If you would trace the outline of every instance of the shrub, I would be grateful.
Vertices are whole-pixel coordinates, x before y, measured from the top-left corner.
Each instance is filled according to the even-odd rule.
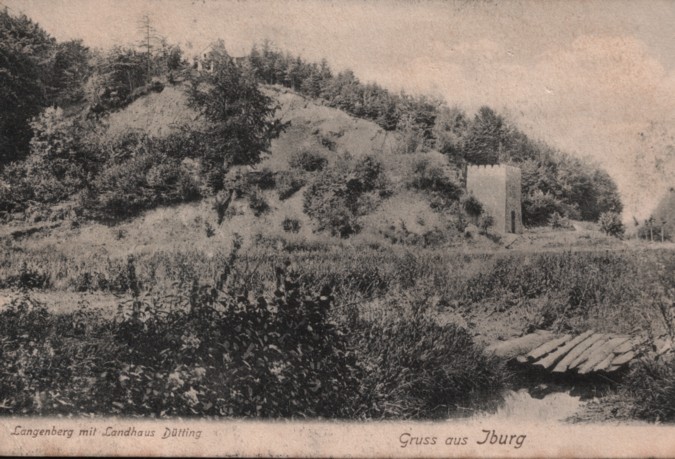
[[[550,216],[549,221],[549,226],[554,229],[568,229],[573,228],[568,218],[563,216],[556,211]]]
[[[102,219],[111,219],[131,217],[141,211],[153,208],[159,205],[165,205],[197,199],[200,195],[199,186],[190,170],[179,158],[168,156],[162,151],[156,150],[152,144],[145,140],[140,139],[131,151],[122,149],[119,159],[106,167],[93,181],[84,200],[84,205],[91,210],[94,217]]]
[[[315,211],[311,209],[304,211],[319,222],[317,228],[320,231],[328,231],[332,236],[336,236],[342,238],[346,238],[359,232],[361,228],[357,215],[350,209],[338,198],[322,206]]]
[[[25,210],[28,206],[34,195],[33,188],[29,180],[25,179],[25,169],[23,164],[18,162],[7,164],[0,172],[0,211],[5,212],[15,212]]]
[[[275,188],[276,180],[275,173],[271,170],[266,167],[256,171],[252,171],[248,173],[247,180],[251,185],[258,186],[262,190],[267,190]]]
[[[302,150],[292,154],[289,159],[289,164],[292,169],[299,169],[308,172],[314,172],[322,170],[327,165],[327,159],[319,153],[308,150]]]
[[[461,201],[462,208],[467,215],[471,217],[475,220],[479,218],[483,211],[483,207],[480,201],[473,195],[469,194],[464,196]]]
[[[282,222],[282,227],[285,232],[298,233],[301,227],[301,222],[297,219],[290,218],[286,217]]]
[[[462,189],[441,167],[432,165],[430,161],[424,157],[413,162],[412,167],[407,179],[407,187],[425,192],[431,197],[432,207],[436,210],[447,210],[455,202],[459,199],[462,193]]]
[[[439,325],[431,318],[417,313],[394,321],[359,322],[350,336],[362,361],[362,366],[367,369],[360,384],[359,393],[365,417],[379,419],[447,419],[449,415],[456,413],[458,405],[475,405],[487,399],[493,399],[505,382],[504,373],[496,359],[488,357],[474,344],[469,333],[453,324]]]
[[[621,238],[624,236],[625,228],[622,222],[619,214],[615,212],[605,212],[600,215],[598,222],[600,226],[601,231],[610,236]]]
[[[285,200],[291,197],[305,185],[305,179],[302,174],[295,171],[282,171],[277,174],[276,183],[277,192],[280,200]]]
[[[89,176],[96,173],[100,166],[93,152],[93,148],[87,140],[91,127],[77,117],[67,117],[61,109],[47,108],[31,124],[33,136],[30,142],[30,153],[24,161],[9,165],[1,175],[5,186],[0,185],[0,195],[3,203],[0,207],[9,210],[17,210],[24,209],[30,201],[41,203],[54,203],[64,200],[86,186]]]
[[[16,341],[20,339],[26,341],[35,340],[39,340],[50,322],[51,318],[45,304],[34,299],[27,295],[13,299],[0,314],[0,336]]]
[[[214,199],[213,208],[216,212],[217,216],[217,222],[220,226],[225,218],[231,202],[235,194],[235,190],[232,190],[228,193],[222,190],[216,194]]]
[[[269,205],[266,200],[262,192],[259,188],[254,188],[248,193],[248,197],[249,207],[253,212],[256,217],[260,216],[269,211]]]
[[[673,401],[675,397],[675,359],[662,361],[647,357],[638,361],[622,383],[621,392],[630,405],[631,415],[637,418],[655,422],[672,423],[675,419],[675,405]]]
[[[478,224],[482,234],[487,235],[489,230],[494,224],[494,219],[491,215],[484,213],[480,216]]]
[[[50,287],[50,278],[49,274],[30,267],[24,262],[22,263],[18,274],[7,276],[4,280],[0,280],[0,287],[4,288],[33,289],[44,289]]]
[[[523,202],[523,222],[527,225],[541,226],[548,224],[552,214],[556,212],[560,214],[568,214],[567,208],[563,202],[550,194],[538,190],[533,193],[524,197]]]
[[[213,227],[210,223],[211,222],[206,222],[205,227],[205,233],[208,239],[214,236],[215,235],[215,231]]]
[[[346,155],[317,175],[305,192],[303,206],[305,213],[317,222],[317,231],[330,231],[331,234],[345,238],[360,231],[359,217],[373,211],[378,205],[381,199],[389,195],[389,185],[384,177],[382,164],[375,158],[371,156],[367,156],[354,161],[350,156]]]
[[[393,244],[398,244],[410,246],[431,247],[436,247],[442,245],[447,239],[445,232],[438,228],[433,228],[420,234],[409,231],[404,222],[402,221],[397,225],[391,225],[387,228],[378,232]]]

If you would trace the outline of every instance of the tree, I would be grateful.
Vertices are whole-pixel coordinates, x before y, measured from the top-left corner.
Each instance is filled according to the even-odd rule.
[[[152,74],[152,68],[153,58],[152,51],[154,48],[154,43],[160,38],[152,24],[150,17],[146,14],[141,17],[138,24],[138,29],[142,36],[142,38],[139,44],[140,48],[144,50],[145,56],[145,76],[146,82],[149,82]]]
[[[200,111],[210,123],[205,132],[206,159],[212,166],[220,168],[223,172],[233,165],[250,165],[258,162],[262,153],[269,148],[271,140],[278,135],[283,126],[274,117],[276,107],[272,104],[272,100],[261,92],[253,75],[239,68],[228,55],[221,42],[212,48],[209,58],[213,63],[213,71],[203,73],[193,79],[189,94],[189,104]]]
[[[506,145],[506,126],[503,118],[492,110],[490,107],[484,106],[479,109],[471,124],[465,146],[465,157],[468,162],[479,165],[488,164],[495,164],[499,162],[501,152]]]
[[[91,74],[91,68],[89,61],[91,56],[88,48],[84,46],[81,40],[74,40],[56,44],[49,62],[49,68],[44,73],[47,100],[51,103],[62,107],[80,102],[84,96],[84,85],[87,79]]]
[[[48,60],[56,41],[25,15],[11,16],[6,8],[0,12],[0,164],[23,158],[27,154],[31,131],[29,122],[48,102],[43,79],[44,61]]]
[[[623,211],[623,205],[621,201],[617,186],[615,182],[606,171],[597,169],[593,172],[592,181],[593,185],[596,190],[596,194],[597,198],[596,202],[596,206],[598,214],[603,212],[610,211],[620,213]]]
[[[478,224],[479,227],[481,231],[481,234],[487,235],[489,230],[494,224],[494,218],[490,215],[486,213],[483,213],[480,217]]]
[[[622,222],[619,214],[615,212],[603,212],[600,216],[598,221],[600,225],[601,231],[610,236],[621,238],[625,232],[625,228]]]
[[[146,84],[146,62],[144,56],[131,49],[115,47],[99,59],[95,71],[95,77],[90,81],[93,86],[90,103],[95,106],[99,103],[103,110],[118,109],[128,104],[134,91]]]
[[[449,160],[456,163],[461,159],[461,153],[463,149],[469,122],[464,111],[457,107],[450,108],[444,105],[442,105],[436,118],[433,133],[435,140],[435,149],[448,156]]]

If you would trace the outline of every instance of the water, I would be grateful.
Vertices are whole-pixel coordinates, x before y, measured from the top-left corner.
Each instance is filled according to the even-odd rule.
[[[572,416],[580,410],[582,403],[580,397],[570,395],[569,392],[552,392],[539,399],[532,397],[526,389],[521,389],[517,391],[508,390],[504,395],[504,404],[494,413],[481,413],[474,416],[475,419],[480,420],[492,419],[497,420],[509,420],[525,422],[563,422],[568,418]]]

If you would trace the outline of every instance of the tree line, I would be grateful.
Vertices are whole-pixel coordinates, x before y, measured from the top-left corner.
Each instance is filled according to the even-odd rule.
[[[320,62],[310,62],[277,49],[266,40],[261,46],[254,46],[248,56],[248,63],[256,77],[263,83],[283,85],[308,97],[322,99],[330,106],[344,111],[354,116],[373,121],[386,130],[399,132],[403,135],[404,151],[410,153],[421,151],[436,150],[446,155],[451,163],[459,167],[469,164],[486,164],[507,163],[519,166],[523,174],[524,219],[527,224],[545,224],[555,212],[576,219],[595,221],[604,212],[621,213],[622,206],[616,185],[609,175],[595,164],[573,157],[542,142],[530,138],[502,115],[485,105],[472,117],[459,107],[449,106],[442,100],[423,96],[414,96],[403,92],[395,93],[375,83],[362,83],[350,69],[335,73],[325,59]]]
[[[182,57],[182,50],[156,35],[147,20],[141,22],[142,40],[136,48],[118,46],[106,51],[88,49],[80,42],[59,43],[26,16],[14,16],[6,9],[0,13],[0,70],[1,96],[0,121],[2,136],[0,160],[0,213],[15,213],[68,200],[76,206],[78,214],[98,219],[126,218],[153,207],[196,199],[217,193],[224,187],[224,175],[232,166],[257,163],[281,128],[274,116],[275,108],[272,100],[261,92],[257,81],[237,66],[221,45],[213,48],[210,58],[216,62],[211,73],[198,72]],[[105,119],[107,114],[122,108],[151,91],[162,91],[166,85],[180,85],[188,96],[188,103],[204,117],[203,127],[182,128],[165,138],[154,138],[142,132],[126,132],[119,135],[107,135]]]
[[[211,49],[209,58],[220,63],[219,70],[212,74],[196,72],[185,58],[181,49],[156,34],[148,17],[138,25],[141,39],[137,47],[115,47],[108,51],[91,50],[80,41],[58,42],[27,16],[14,16],[6,9],[0,12],[0,169],[7,181],[7,170],[13,171],[30,156],[49,158],[39,164],[53,163],[54,152],[59,151],[69,168],[81,175],[89,169],[71,163],[84,144],[92,145],[86,124],[121,108],[150,91],[160,91],[165,84],[188,84],[192,102],[213,122],[208,135],[186,134],[180,142],[189,144],[192,151],[206,158],[205,164],[217,165],[214,184],[221,178],[223,169],[235,164],[255,163],[279,129],[272,119],[272,101],[263,98],[256,83],[281,85],[357,117],[372,120],[385,130],[399,133],[400,152],[412,154],[432,150],[442,152],[459,171],[467,164],[507,163],[520,166],[523,179],[523,217],[527,225],[545,225],[554,213],[572,218],[595,221],[604,212],[621,212],[622,208],[616,185],[606,172],[595,165],[567,154],[529,137],[504,116],[484,105],[472,117],[462,109],[435,98],[393,92],[375,83],[362,83],[351,70],[333,71],[325,59],[317,63],[278,50],[268,42],[253,47],[243,63],[232,60],[222,44]],[[54,149],[44,132],[54,137],[54,125],[71,146]],[[45,112],[49,106],[64,109],[59,118]],[[114,148],[99,146],[93,156],[98,157]],[[199,87],[213,89],[213,93],[201,91]],[[23,166],[23,177],[32,173]],[[213,176],[213,171],[203,171],[206,175]],[[73,186],[57,194],[61,196]]]

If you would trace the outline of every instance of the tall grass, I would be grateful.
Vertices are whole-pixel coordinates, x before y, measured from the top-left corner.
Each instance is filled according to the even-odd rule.
[[[133,260],[126,265],[132,298],[121,303],[117,315],[111,319],[84,304],[72,314],[54,314],[43,304],[28,297],[16,298],[0,315],[0,413],[41,415],[70,414],[104,415],[249,417],[264,418],[335,418],[348,419],[448,417],[465,405],[479,404],[487,398],[497,399],[505,380],[501,365],[480,353],[467,331],[454,326],[441,326],[423,315],[401,322],[368,322],[356,315],[335,323],[330,314],[334,299],[330,286],[316,290],[304,284],[289,270],[275,270],[275,289],[257,297],[246,290],[247,280],[233,266],[231,256],[215,284],[201,285],[196,281],[181,295],[142,293]]]
[[[540,327],[563,332],[588,330],[642,334],[652,337],[675,336],[675,319],[672,308],[675,291],[675,251],[616,251],[524,253],[456,253],[394,247],[383,249],[342,243],[331,245],[307,241],[279,246],[275,241],[260,240],[256,246],[244,250],[236,243],[237,257],[222,249],[206,254],[197,250],[145,253],[123,258],[92,255],[71,256],[52,250],[39,251],[12,247],[0,261],[1,287],[59,291],[107,291],[128,299],[121,304],[127,315],[113,321],[114,312],[78,308],[74,314],[56,314],[43,305],[17,304],[2,314],[3,394],[21,394],[13,403],[12,413],[97,412],[152,415],[211,414],[215,416],[320,416],[368,419],[442,417],[455,414],[464,407],[493,401],[509,378],[499,363],[484,356],[471,337],[482,329],[471,321],[478,316],[493,323],[503,317],[520,318],[521,332]],[[256,310],[259,297],[272,304],[279,281],[274,268],[286,264],[310,298],[328,288],[333,299],[324,319],[339,331],[335,342],[343,359],[338,381],[352,395],[323,412],[311,404],[304,406],[253,404],[217,405],[215,395],[225,376],[202,383],[200,367],[188,359],[157,372],[157,362],[133,360],[143,352],[128,343],[146,341],[156,356],[166,349],[184,349],[223,338],[221,331],[195,329],[198,319],[184,312],[177,316],[178,304],[216,305],[222,272],[236,273],[238,293],[229,293],[225,300]],[[664,420],[672,418],[673,371],[670,363],[644,361],[634,368],[620,388],[635,417]],[[152,386],[151,405],[121,401],[120,389],[110,390],[121,378],[133,389]],[[150,315],[154,335],[135,329],[124,339],[120,324],[141,313]],[[147,375],[150,369],[165,379],[184,381],[186,391],[165,403],[159,399],[170,389]],[[115,368],[100,371],[116,381],[95,382],[91,368],[100,369],[104,362],[126,354],[132,348],[141,353],[121,360]],[[194,406],[189,384],[205,385],[204,405]],[[17,333],[33,322],[40,332],[24,343]],[[210,317],[215,328],[230,329],[233,316]],[[78,399],[73,391],[105,394],[106,405],[98,405],[94,397]],[[313,401],[316,382],[295,380]],[[465,323],[441,320],[445,312],[465,317]],[[31,383],[10,375],[27,374],[43,367],[51,370],[27,377]],[[36,397],[37,393],[51,398],[51,405]],[[55,370],[57,365],[71,366],[65,373]],[[297,299],[298,308],[312,304]],[[243,359],[252,367],[259,364]]]
[[[258,245],[242,252],[235,263],[238,270],[246,273],[247,289],[260,293],[273,282],[274,267],[289,261],[305,284],[315,287],[330,285],[335,292],[339,309],[342,305],[367,302],[409,292],[436,298],[436,303],[470,311],[479,307],[499,305],[501,309],[517,308],[529,302],[540,304],[543,322],[537,325],[549,328],[578,329],[593,327],[603,331],[628,332],[647,327],[656,335],[664,333],[667,326],[659,311],[669,270],[675,266],[675,253],[671,251],[620,251],[466,254],[417,249],[413,252],[397,247],[380,250],[365,246],[305,244],[280,248],[272,241],[261,241]],[[22,280],[31,278],[54,290],[128,292],[127,259],[93,255],[72,256],[53,250],[27,250],[13,248],[0,261],[0,287],[18,287]],[[137,280],[144,287],[174,292],[196,279],[201,282],[212,282],[223,269],[227,251],[216,249],[210,254],[195,251],[161,251],[134,255]]]

